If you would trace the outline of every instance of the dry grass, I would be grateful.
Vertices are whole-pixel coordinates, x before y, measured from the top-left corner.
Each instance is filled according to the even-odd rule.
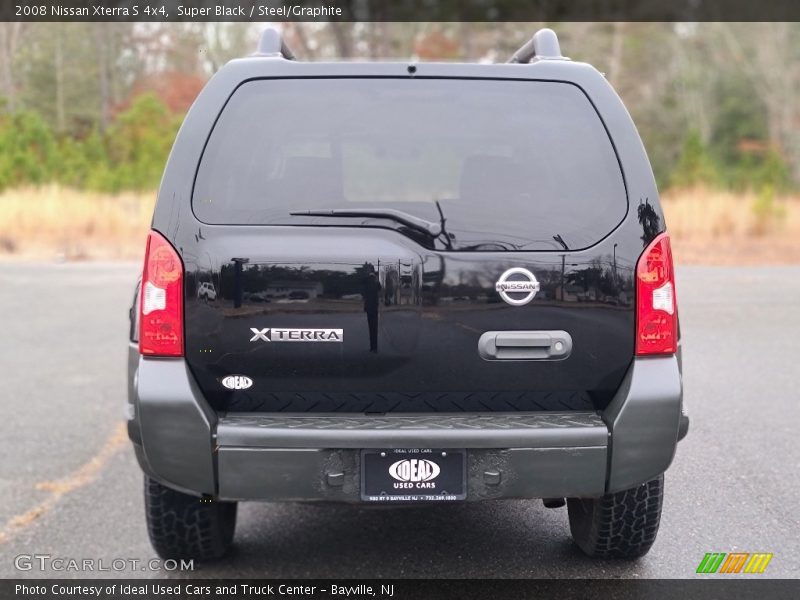
[[[51,186],[6,191],[0,195],[0,258],[87,260],[141,259],[156,193],[108,195],[82,192]],[[734,194],[703,189],[666,192],[662,199],[677,261],[682,263],[739,264],[800,263],[800,197],[782,197],[775,200],[776,210],[760,215],[754,208],[760,198],[755,194]]]
[[[139,259],[143,255],[145,239],[152,216],[155,194],[126,193],[115,195],[81,192],[54,186],[9,190],[0,195],[0,255],[34,259],[51,258],[70,260],[99,259],[107,260],[126,259]]]
[[[736,194],[728,192],[699,188],[688,190],[672,190],[661,197],[677,263],[688,264],[800,264],[800,197],[794,196],[775,197],[773,204],[764,204],[764,198],[754,193]]]

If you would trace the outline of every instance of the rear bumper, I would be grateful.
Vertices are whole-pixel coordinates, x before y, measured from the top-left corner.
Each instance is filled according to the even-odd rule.
[[[683,411],[680,367],[675,357],[635,359],[614,399],[604,412],[368,416],[334,414],[328,415],[240,414],[218,417],[205,402],[183,360],[132,358],[129,431],[142,470],[166,485],[189,493],[211,495],[223,500],[320,500],[357,502],[360,498],[360,448],[467,448],[467,499],[589,497],[633,487],[661,474],[670,465],[679,438],[689,424]]]

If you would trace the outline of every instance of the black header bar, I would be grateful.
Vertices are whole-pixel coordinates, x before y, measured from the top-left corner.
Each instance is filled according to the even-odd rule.
[[[420,600],[430,598],[441,600],[501,599],[505,600],[550,599],[569,600],[575,598],[586,600],[684,600],[699,599],[752,600],[796,600],[800,591],[800,580],[774,580],[758,577],[698,578],[686,580],[445,580],[247,580],[225,579],[40,579],[12,579],[0,581],[0,598],[22,600],[86,600],[99,598],[105,600],[277,600]]]
[[[118,22],[124,21],[163,22],[208,21],[278,22],[285,21],[431,21],[492,22],[515,21],[547,22],[570,21],[800,21],[800,1],[795,0],[427,0],[3,0],[0,9],[0,21],[75,21]]]

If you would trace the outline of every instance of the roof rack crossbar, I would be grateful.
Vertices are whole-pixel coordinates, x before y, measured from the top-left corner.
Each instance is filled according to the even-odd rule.
[[[516,51],[508,61],[510,63],[529,63],[534,58],[546,60],[547,59],[563,59],[557,35],[552,29],[544,28],[537,31],[532,38]]]
[[[286,44],[280,32],[273,28],[267,28],[262,32],[255,55],[258,56],[280,56],[287,60],[295,60],[295,55]]]

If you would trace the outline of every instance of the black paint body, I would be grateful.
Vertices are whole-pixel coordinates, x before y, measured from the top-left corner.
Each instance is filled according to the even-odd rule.
[[[233,90],[245,80],[266,77],[361,76],[400,77],[408,74],[404,64],[312,64],[257,59],[235,61],[213,79],[191,110],[178,137],[160,191],[153,226],[170,240],[181,256],[185,267],[185,349],[187,362],[206,399],[216,411],[353,412],[505,411],[604,408],[621,382],[634,357],[636,263],[644,247],[665,225],[647,156],[627,112],[604,78],[587,64],[550,61],[527,65],[418,65],[417,76],[571,81],[590,97],[614,144],[625,184],[628,206],[624,220],[612,230],[598,233],[599,242],[583,250],[456,252],[427,247],[392,223],[358,226],[364,219],[341,219],[298,225],[211,225],[202,223],[191,210],[192,187],[211,128]],[[505,330],[564,330],[572,336],[573,350],[567,359],[536,361],[486,361],[478,355],[478,340],[483,332]],[[511,267],[523,267],[534,273],[542,288],[527,306],[509,306],[494,289],[498,278]],[[343,342],[307,343],[251,341],[253,328],[319,328],[343,330]],[[219,380],[232,373],[252,378],[251,389],[225,390]],[[197,293],[202,282],[212,282],[217,297]],[[369,292],[369,273],[375,273],[381,290]],[[370,340],[370,323],[377,326],[377,340]]]
[[[207,261],[186,262],[186,358],[211,404],[218,410],[364,411],[489,410],[558,410],[585,407],[588,396],[601,406],[612,396],[632,360],[634,343],[633,270],[642,243],[632,230],[632,243],[622,243],[623,235],[615,235],[591,250],[578,253],[485,253],[453,254],[423,250],[401,234],[391,230],[338,227],[197,227],[198,235],[178,244],[184,257],[192,255]],[[566,330],[573,336],[573,353],[562,361],[485,361],[476,352],[480,334],[494,330]],[[505,270],[520,265],[535,273],[542,290],[524,307],[511,306],[500,299],[494,284]],[[342,343],[251,342],[251,328],[343,328]],[[363,297],[365,281],[374,267],[381,283],[377,308],[379,351],[371,354],[367,312]],[[228,391],[218,381],[231,373],[249,375],[255,382],[249,390]],[[218,293],[214,301],[198,298],[195,291],[201,281],[213,281]],[[236,257],[225,255],[226,248],[235,248]]]

